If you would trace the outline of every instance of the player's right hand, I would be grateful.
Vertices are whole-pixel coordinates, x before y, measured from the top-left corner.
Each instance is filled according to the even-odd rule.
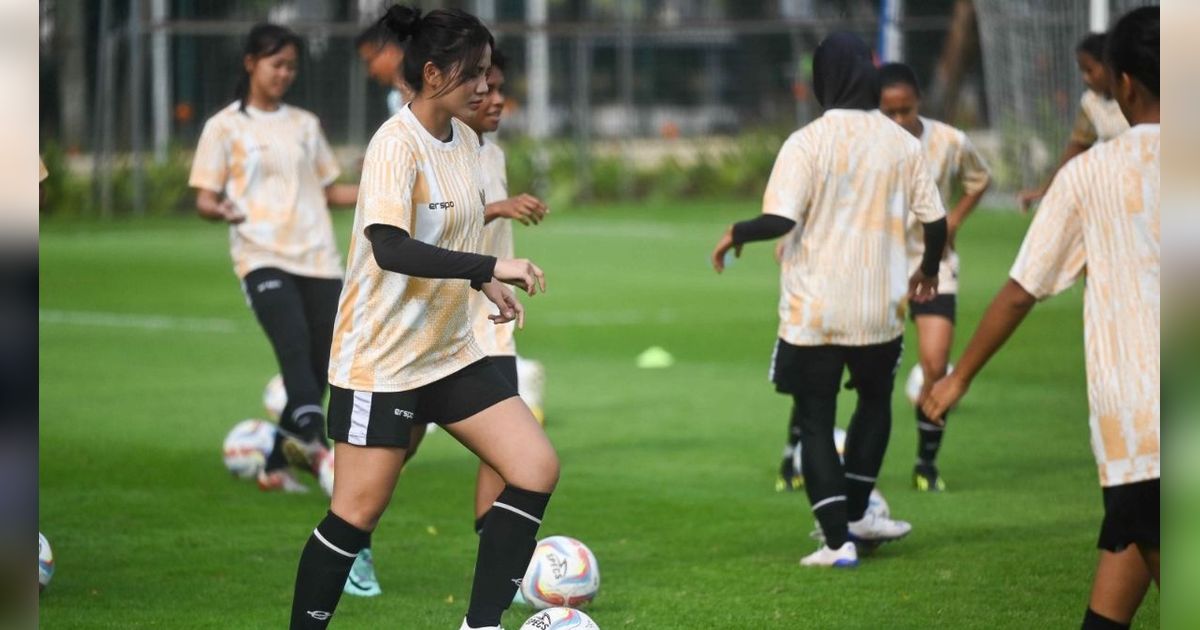
[[[218,205],[217,209],[221,219],[231,224],[240,224],[246,220],[245,215],[240,212],[231,200],[225,199]]]
[[[951,373],[936,382],[922,398],[918,403],[923,413],[936,424],[944,425],[946,412],[955,406],[967,392],[968,386],[956,373]]]
[[[937,296],[938,282],[938,276],[935,274],[931,276],[927,276],[921,269],[917,269],[911,277],[909,283],[909,300],[918,303],[923,303],[931,301]]]
[[[541,222],[549,211],[545,203],[532,195],[524,193],[499,202],[502,216],[518,221],[525,225],[535,225]]]
[[[504,283],[519,287],[531,296],[536,295],[539,291],[544,293],[546,289],[546,283],[543,271],[528,259],[499,259],[493,271],[493,276]]]

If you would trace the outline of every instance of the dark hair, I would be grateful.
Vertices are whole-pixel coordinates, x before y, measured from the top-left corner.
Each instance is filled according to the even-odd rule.
[[[491,66],[496,68],[503,72],[507,70],[507,66],[508,58],[502,51],[494,46],[491,53]]]
[[[287,46],[294,46],[299,53],[302,49],[302,39],[292,31],[282,26],[268,23],[259,23],[254,26],[247,37],[243,50],[243,57],[248,56],[259,58],[274,55]],[[235,89],[235,98],[240,101],[239,111],[245,114],[246,102],[249,95],[250,83],[250,74],[246,71],[243,63],[241,75]]]
[[[921,91],[915,71],[909,66],[902,63],[894,62],[885,64],[879,68],[879,81],[881,90],[894,85],[907,85],[911,87],[916,97],[921,99]]]
[[[1104,60],[1104,56],[1107,34],[1103,33],[1091,33],[1086,36],[1077,43],[1075,50],[1078,53],[1082,52],[1101,62]]]
[[[354,42],[355,50],[367,45],[371,45],[376,47],[380,47],[391,44],[399,46],[402,44],[397,41],[395,35],[382,20],[377,20],[368,27],[355,38]]]
[[[494,40],[489,30],[475,16],[457,9],[437,9],[422,16],[420,10],[409,6],[393,5],[380,19],[377,24],[391,33],[393,42],[406,44],[403,66],[403,77],[408,85],[418,92],[423,88],[423,68],[429,61],[445,73],[457,66],[456,76],[441,92],[452,89],[473,78],[475,69],[483,55],[485,47],[491,45],[494,49]]]
[[[1158,5],[1133,10],[1122,17],[1112,28],[1108,42],[1104,59],[1116,78],[1121,74],[1127,74],[1143,84],[1155,97],[1159,97],[1160,51],[1159,47],[1160,41],[1159,29],[1160,13]]]

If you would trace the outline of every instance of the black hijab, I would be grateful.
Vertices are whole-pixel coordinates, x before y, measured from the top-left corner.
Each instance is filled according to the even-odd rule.
[[[877,73],[869,47],[857,36],[848,32],[835,32],[824,39],[815,52],[813,60],[813,90],[818,101],[824,109],[854,109],[869,110],[878,108],[880,91]]]

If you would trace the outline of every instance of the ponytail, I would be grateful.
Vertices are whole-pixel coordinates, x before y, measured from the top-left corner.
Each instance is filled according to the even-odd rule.
[[[403,47],[405,51],[402,72],[404,81],[417,93],[423,88],[425,63],[432,63],[444,73],[453,72],[457,73],[442,91],[448,91],[475,77],[475,70],[487,46],[494,48],[494,40],[490,32],[475,16],[457,9],[436,9],[423,16],[419,9],[403,5],[393,5],[373,26],[361,35],[362,41],[389,41]]]

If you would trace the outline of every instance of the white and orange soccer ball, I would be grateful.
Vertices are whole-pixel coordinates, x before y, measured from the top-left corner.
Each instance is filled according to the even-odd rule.
[[[913,405],[917,405],[921,390],[924,385],[924,374],[919,363],[913,366],[906,380],[905,387],[905,393],[907,398]],[[954,369],[953,364],[948,364],[947,369],[947,374],[953,373]]]
[[[582,607],[596,597],[600,584],[600,572],[595,556],[581,541],[565,536],[549,536],[537,544],[521,585],[521,592],[527,603],[539,610],[560,606],[574,608]]]
[[[241,478],[254,478],[265,468],[267,457],[273,452],[277,428],[273,423],[264,420],[248,419],[237,423],[226,437],[223,444],[223,459],[226,469],[235,476]]]
[[[599,626],[587,615],[581,611],[564,607],[556,607],[540,611],[534,614],[521,626],[521,630],[599,630]]]
[[[263,398],[263,403],[269,419],[273,421],[278,421],[287,402],[287,395],[281,375],[277,374],[268,381],[264,389]]]
[[[45,589],[51,580],[55,570],[54,556],[50,544],[44,535],[39,532],[39,551],[38,555],[39,573],[39,591]]]

